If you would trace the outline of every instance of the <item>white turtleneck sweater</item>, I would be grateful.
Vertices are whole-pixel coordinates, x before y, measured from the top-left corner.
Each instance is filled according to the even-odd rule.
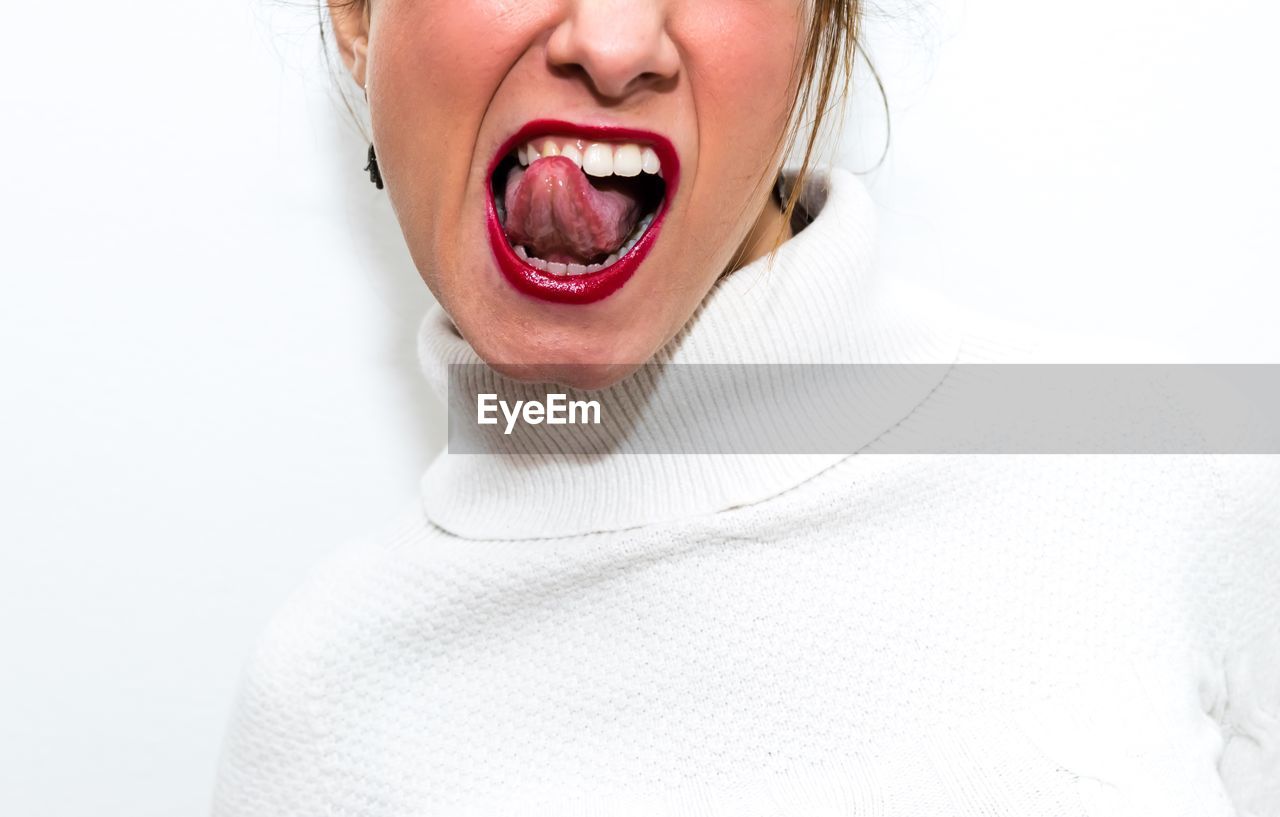
[[[381,533],[345,546],[315,570],[271,624],[250,663],[226,743],[213,807],[216,817],[399,817],[445,815],[994,817],[1280,817],[1280,473],[1274,457],[893,455],[869,453],[945,405],[947,372],[914,386],[859,455],[608,455],[585,458],[551,452],[442,453],[423,477],[421,499]],[[758,260],[718,283],[683,332],[658,354],[662,363],[956,362],[1002,360],[1005,352],[874,275],[873,204],[854,176],[834,170],[805,193],[814,221],[783,247],[773,265]],[[421,325],[420,350],[427,376],[443,390],[448,364],[479,361],[438,309]],[[641,387],[626,381],[604,392],[620,406]],[[499,392],[518,388],[489,372],[484,382]]]

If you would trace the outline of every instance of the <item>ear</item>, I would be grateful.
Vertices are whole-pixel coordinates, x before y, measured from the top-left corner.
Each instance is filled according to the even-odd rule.
[[[365,88],[367,59],[368,39],[370,24],[370,0],[327,0],[338,51],[344,63],[360,87]]]

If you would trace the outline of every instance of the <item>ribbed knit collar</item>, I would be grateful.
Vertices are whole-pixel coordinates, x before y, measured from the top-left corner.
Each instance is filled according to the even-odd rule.
[[[763,257],[717,282],[686,326],[653,358],[656,363],[951,363],[959,346],[955,332],[936,310],[928,309],[875,275],[875,206],[860,181],[847,171],[835,169],[812,176],[801,200],[813,222],[781,247],[771,267]],[[765,500],[795,486],[838,462],[848,454],[611,454],[600,456],[526,451],[477,454],[445,452],[432,463],[421,480],[423,506],[430,521],[452,534],[463,538],[503,540],[548,538],[623,529],[716,512]],[[446,403],[450,364],[482,363],[438,305],[425,316],[419,332],[419,355],[427,379]],[[519,385],[482,366],[471,368],[484,373],[486,391],[518,391]],[[606,402],[611,392],[639,387],[625,380],[602,393]],[[920,383],[920,400],[935,383]],[[643,388],[663,388],[659,378]]]

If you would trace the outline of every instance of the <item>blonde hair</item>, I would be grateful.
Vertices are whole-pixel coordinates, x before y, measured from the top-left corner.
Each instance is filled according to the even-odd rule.
[[[807,130],[802,157],[783,207],[783,226],[775,240],[773,251],[782,243],[786,225],[790,224],[815,160],[815,152],[822,139],[828,116],[834,107],[842,120],[849,84],[852,80],[855,59],[860,47],[862,0],[813,0],[813,11],[803,53],[800,60],[796,93],[789,110],[791,124],[780,145],[784,158],[793,152],[803,131]],[[884,89],[874,67],[868,62],[873,78],[883,97]]]

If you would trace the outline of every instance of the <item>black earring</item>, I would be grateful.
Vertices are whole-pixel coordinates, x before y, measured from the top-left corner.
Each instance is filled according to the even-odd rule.
[[[383,181],[379,170],[374,146],[370,144],[368,152],[368,163],[364,169],[369,172],[371,182],[374,183],[379,190],[383,189]]]

